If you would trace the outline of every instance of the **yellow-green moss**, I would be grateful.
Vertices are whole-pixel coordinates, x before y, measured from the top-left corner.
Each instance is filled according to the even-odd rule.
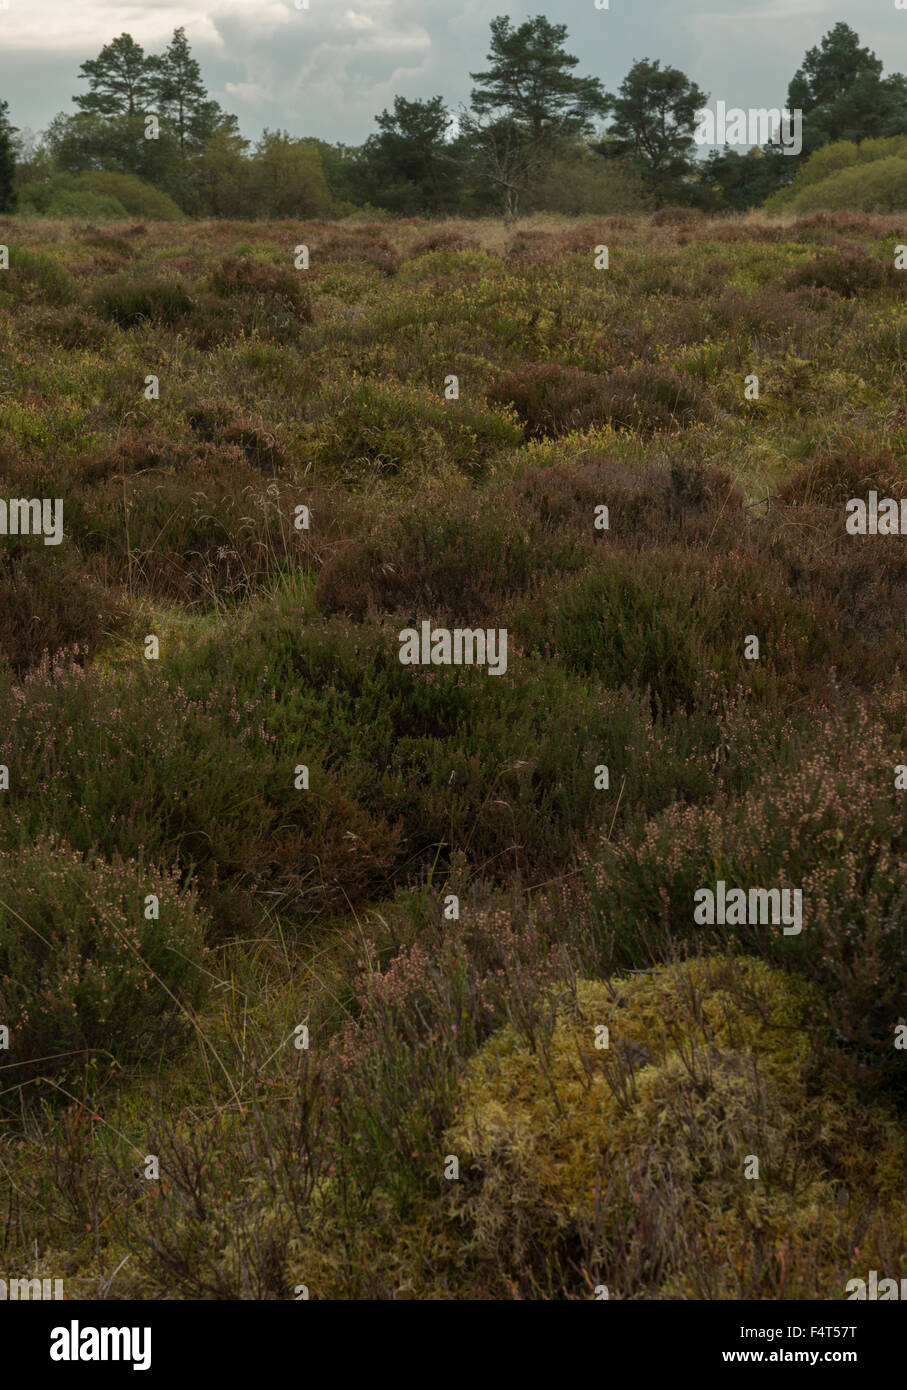
[[[865,1112],[821,1061],[823,1039],[810,1030],[819,1014],[810,988],[754,960],[698,959],[608,983],[579,981],[574,995],[559,1001],[548,1039],[537,1040],[535,1051],[510,1025],[492,1037],[468,1068],[459,1115],[446,1140],[462,1165],[459,1204],[477,1259],[524,1270],[541,1251],[545,1263],[559,1243],[609,1267],[630,1270],[632,1262],[613,1258],[616,1245],[637,1239],[645,1226],[650,1249],[639,1275],[644,1286],[618,1288],[616,1295],[703,1295],[700,1260],[709,1263],[712,1296],[738,1296],[744,1289],[764,1295],[842,1297],[846,1270],[855,1268],[848,1229],[860,1231],[862,1265],[875,1237],[904,1248],[905,1144],[894,1123],[880,1112]],[[596,1026],[609,1029],[608,1049],[596,1049]],[[750,1155],[759,1159],[758,1180],[744,1176]],[[599,1234],[592,1236],[597,1198],[602,1209]]]

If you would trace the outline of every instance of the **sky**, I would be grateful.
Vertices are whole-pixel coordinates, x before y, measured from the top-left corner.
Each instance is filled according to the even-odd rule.
[[[650,58],[681,69],[716,101],[741,108],[784,106],[789,81],[805,54],[840,19],[850,24],[883,61],[885,72],[907,71],[907,10],[896,10],[894,0],[609,0],[609,9],[596,9],[594,0],[398,0],[93,0],[0,0],[0,98],[8,100],[13,125],[40,131],[58,111],[75,112],[72,95],[89,88],[78,76],[80,64],[113,38],[127,31],[150,52],[162,52],[175,28],[183,25],[211,95],[238,118],[243,134],[254,140],[264,127],[358,145],[374,130],[374,117],[400,95],[412,100],[441,94],[453,109],[470,98],[470,73],[486,67],[490,20],[501,13],[518,22],[539,12],[568,27],[567,50],[581,59],[576,74],[598,76],[608,91],[615,91],[635,59]]]

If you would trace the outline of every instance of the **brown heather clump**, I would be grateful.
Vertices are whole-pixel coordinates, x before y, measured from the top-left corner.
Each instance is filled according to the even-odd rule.
[[[685,206],[671,205],[660,209],[652,214],[651,223],[653,227],[672,226],[689,226],[704,221],[705,215],[700,209]]]
[[[432,252],[440,250],[447,250],[455,252],[479,249],[479,243],[477,239],[461,231],[441,229],[418,239],[409,249],[409,257],[414,258]]]
[[[30,538],[17,541],[6,540],[0,555],[0,658],[18,675],[40,662],[44,656],[78,648],[85,661],[127,621],[127,612],[120,596],[93,577],[76,551],[58,557],[55,547],[45,548],[40,539]]]
[[[830,233],[835,235],[850,234],[873,237],[902,236],[907,232],[907,224],[901,216],[882,215],[841,210],[814,213],[796,218],[786,229],[788,236],[797,239],[805,233],[812,234]]]
[[[869,255],[861,249],[856,251],[846,250],[828,252],[806,265],[792,269],[787,276],[786,285],[791,288],[826,289],[844,297],[877,290],[889,285],[897,286],[901,283],[893,266]]]
[[[393,276],[402,264],[402,256],[383,234],[383,228],[360,227],[354,231],[344,231],[342,235],[333,235],[314,249],[312,266],[321,267],[326,263],[337,262],[353,262],[367,264],[379,270],[388,276]]]
[[[711,407],[697,386],[668,367],[619,368],[606,376],[555,364],[542,364],[525,367],[500,377],[487,395],[492,404],[512,405],[523,420],[528,438],[556,437],[575,431],[606,425],[645,432],[679,429],[711,416]]]
[[[280,444],[278,430],[266,428],[263,421],[256,417],[244,416],[233,407],[211,400],[201,400],[187,414],[187,421],[193,432],[206,443],[218,446],[234,446],[241,450],[248,462],[270,472],[278,472],[286,461],[286,455]]]
[[[899,497],[904,488],[907,475],[903,462],[886,450],[872,456],[855,449],[844,449],[828,453],[821,453],[802,463],[779,488],[778,499],[787,504],[812,505],[838,508],[843,519],[844,505],[849,499],[858,497],[865,501],[869,490],[876,490],[880,496],[893,495]]]
[[[301,322],[311,321],[311,307],[304,295],[301,273],[246,258],[232,256],[224,259],[211,276],[212,287],[220,295],[226,297],[245,297],[268,300],[284,301],[299,312]]]

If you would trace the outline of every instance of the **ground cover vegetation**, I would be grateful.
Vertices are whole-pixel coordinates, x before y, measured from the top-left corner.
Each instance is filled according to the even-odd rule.
[[[901,496],[907,435],[904,216],[845,212],[711,218],[670,210],[604,218],[201,221],[0,219],[0,498],[62,498],[64,542],[8,534],[0,547],[0,1022],[11,1030],[0,1060],[0,1244],[8,1266],[65,1279],[74,1296],[248,1298],[492,1298],[684,1297],[835,1298],[863,1268],[905,1273],[904,1000],[905,691],[907,566],[902,535],[851,535],[843,525],[848,498]],[[802,888],[804,929],[695,923],[692,895],[717,881]],[[508,669],[401,665],[399,633],[422,623],[508,630]]]

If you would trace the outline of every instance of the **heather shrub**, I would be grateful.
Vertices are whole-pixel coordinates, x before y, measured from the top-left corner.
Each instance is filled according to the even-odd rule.
[[[360,620],[372,612],[432,613],[438,620],[467,615],[472,623],[483,622],[509,599],[527,591],[549,574],[572,572],[584,563],[591,545],[591,527],[587,525],[588,541],[585,547],[577,536],[546,536],[541,519],[532,515],[528,507],[514,513],[512,496],[493,493],[489,496],[469,494],[443,507],[413,505],[396,514],[379,534],[364,537],[341,548],[321,569],[315,600],[324,613],[341,612]]]
[[[211,285],[219,295],[230,298],[237,297],[285,304],[295,309],[300,322],[310,322],[312,318],[311,302],[304,296],[300,272],[263,263],[249,258],[232,256],[225,258],[211,275]]]
[[[701,209],[679,205],[669,205],[654,212],[651,217],[651,224],[656,227],[665,226],[686,226],[702,222],[705,215]]]
[[[175,281],[124,278],[114,281],[98,290],[92,297],[92,307],[100,316],[111,320],[122,328],[132,328],[146,321],[160,322],[173,328],[193,313],[193,300],[183,285]]]
[[[844,297],[851,297],[865,291],[871,291],[893,282],[894,272],[887,266],[873,259],[864,252],[849,252],[842,251],[827,253],[814,261],[789,271],[786,284],[792,288],[804,287],[830,290]]]
[[[894,786],[894,765],[899,761],[903,699],[899,691],[877,707],[874,725],[863,702],[852,716],[831,713],[821,724],[818,739],[793,743],[790,755],[738,799],[717,793],[711,805],[672,807],[648,825],[642,838],[605,845],[587,861],[593,901],[597,909],[604,969],[645,964],[684,942],[725,950],[731,944],[821,984],[827,1000],[826,1026],[877,1069],[898,1073],[893,1030],[902,1011],[904,928],[907,894],[898,865],[905,829],[904,797]],[[800,888],[803,896],[803,932],[786,936],[773,925],[709,927],[694,925],[694,892],[714,885],[719,878],[730,886]]]
[[[318,435],[314,451],[319,465],[348,485],[361,486],[373,479],[428,476],[450,470],[472,477],[480,475],[496,453],[520,440],[520,429],[504,415],[478,409],[467,401],[447,402],[442,398],[430,398],[416,388],[390,383],[379,386],[369,381],[358,381],[324,399],[316,420]]]
[[[74,291],[71,278],[64,268],[45,253],[32,251],[21,245],[11,247],[8,269],[0,275],[0,291],[9,294],[16,306],[37,302],[58,306],[68,303],[73,299]]]
[[[205,978],[202,965],[208,918],[191,890],[181,886],[177,876],[135,859],[105,859],[80,852],[53,834],[40,834],[33,844],[0,852],[0,1013],[10,1029],[10,1051],[4,1055],[15,1069],[15,1078],[73,1071],[93,1053],[129,1066],[148,1053],[185,1035],[187,1019],[202,1000]]]
[[[30,319],[30,329],[40,341],[53,345],[57,345],[69,351],[101,349],[107,345],[112,331],[108,324],[101,321],[95,316],[78,309],[62,312],[58,307],[33,309]]]
[[[312,263],[353,261],[370,265],[388,276],[393,276],[402,263],[402,257],[382,234],[362,227],[355,232],[347,232],[329,237],[316,251]]]
[[[194,433],[205,442],[220,446],[233,446],[241,450],[248,462],[258,468],[271,472],[277,472],[286,461],[285,451],[280,445],[278,432],[267,428],[262,419],[243,415],[234,408],[213,400],[198,400],[188,413],[187,420]]]
[[[0,656],[18,674],[39,662],[43,656],[78,647],[83,659],[92,656],[104,639],[121,626],[126,616],[121,600],[88,572],[83,560],[71,549],[44,546],[42,541],[18,539],[4,540],[0,555]]]
[[[802,463],[779,488],[778,499],[789,505],[840,506],[842,517],[844,504],[853,497],[866,498],[868,491],[875,488],[881,496],[893,494],[898,497],[905,486],[905,467],[888,452],[882,452],[872,457],[857,449],[841,449],[828,453],[821,453]]]
[[[443,250],[454,252],[470,251],[479,249],[479,243],[476,238],[464,232],[451,229],[440,229],[416,240],[410,248],[408,254],[413,258],[432,252]]]
[[[696,386],[668,368],[642,367],[628,369],[620,368],[605,376],[555,364],[528,366],[502,376],[487,394],[492,404],[512,405],[523,420],[528,438],[551,437],[600,425],[650,432],[684,427],[710,414],[708,402]]]
[[[149,673],[146,663],[127,673],[84,671],[61,662],[36,668],[1,700],[12,759],[17,769],[18,791],[0,828],[8,844],[28,842],[48,817],[80,852],[148,854],[198,876],[199,887],[217,909],[221,929],[248,922],[250,894],[267,890],[303,919],[354,901],[386,880],[399,835],[380,814],[376,819],[355,802],[355,776],[366,777],[363,767],[351,774],[326,766],[330,747],[306,734],[303,753],[296,735],[280,724],[267,665],[244,666],[240,654],[214,644],[189,663],[170,656],[176,680]],[[303,760],[310,769],[312,795],[295,789],[295,767]],[[225,671],[232,669],[236,675],[232,689]],[[242,702],[236,688],[241,671]]]
[[[700,699],[707,672],[731,688],[744,684],[760,700],[777,701],[781,681],[797,684],[828,649],[828,640],[808,603],[793,601],[776,577],[769,576],[738,553],[730,557],[699,555],[666,546],[642,554],[605,550],[595,568],[533,605],[523,605],[513,618],[514,633],[525,646],[574,671],[597,676],[612,687],[627,685],[650,692],[654,710],[668,714],[692,709]],[[744,660],[744,639],[746,633],[759,634],[763,652],[759,663]],[[727,642],[728,630],[740,631],[737,643]],[[736,589],[728,584],[729,573],[735,574]]]

